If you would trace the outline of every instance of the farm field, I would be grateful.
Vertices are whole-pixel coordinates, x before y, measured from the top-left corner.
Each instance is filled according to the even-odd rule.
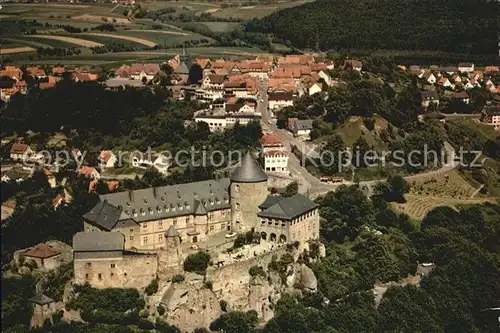
[[[240,23],[236,22],[200,22],[200,24],[205,26],[213,32],[216,33],[222,33],[229,32],[235,30],[239,25],[240,27]]]
[[[19,47],[3,48],[4,47],[0,48],[0,54],[10,54],[21,53],[32,52],[36,51],[36,49],[29,47]]]
[[[104,37],[111,40],[115,39],[114,40],[114,42],[120,42],[124,40],[132,42],[139,44],[141,44],[144,46],[150,47],[154,47],[158,44],[154,42],[149,40],[138,37],[131,36],[122,34],[100,33],[83,33],[77,35],[90,36]]]
[[[159,45],[160,47],[165,46],[170,46],[182,44],[184,42],[193,40],[200,40],[205,39],[210,42],[214,41],[210,38],[199,34],[193,33],[175,31],[153,30],[143,30],[135,31],[127,30],[117,32],[113,35],[125,36],[133,38],[139,38],[144,39]]]
[[[103,44],[84,39],[66,36],[52,35],[32,35],[29,37],[51,40],[55,40],[64,42],[72,44],[79,46],[88,47],[97,47],[105,45]]]
[[[270,4],[266,5],[244,6],[221,8],[217,10],[211,11],[211,14],[216,17],[230,17],[237,18],[245,20],[255,18],[261,18],[281,9],[293,7],[301,5],[313,1],[309,0],[301,0],[297,1],[293,1]]]

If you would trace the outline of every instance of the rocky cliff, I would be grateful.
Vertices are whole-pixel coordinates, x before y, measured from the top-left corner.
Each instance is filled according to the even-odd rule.
[[[262,321],[267,321],[274,317],[274,306],[284,292],[295,293],[304,291],[315,292],[317,288],[317,280],[312,270],[308,266],[296,262],[297,257],[282,248],[277,250],[249,260],[217,268],[209,268],[205,277],[192,274],[186,274],[184,282],[172,284],[163,295],[161,302],[166,309],[166,319],[188,333],[198,327],[207,327],[223,313],[220,304],[223,299],[227,305],[227,311],[242,311],[255,310]],[[250,275],[249,271],[251,267],[260,267],[258,274]],[[280,261],[283,255],[294,258],[285,263]]]

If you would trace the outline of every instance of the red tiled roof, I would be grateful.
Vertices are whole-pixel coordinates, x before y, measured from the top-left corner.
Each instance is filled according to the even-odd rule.
[[[287,151],[276,150],[272,150],[274,151],[269,151],[263,154],[266,156],[271,157],[284,157],[288,156],[286,152]]]
[[[84,175],[88,177],[92,176],[92,174],[96,169],[93,167],[86,166],[82,166],[79,171],[79,174]]]
[[[114,191],[119,188],[120,184],[120,182],[118,181],[108,181],[107,184],[109,191],[113,192]]]
[[[31,75],[36,76],[45,76],[46,74],[44,69],[39,67],[31,66],[32,67],[27,67],[26,71]]]
[[[29,257],[44,259],[52,257],[61,253],[57,251],[48,245],[44,243],[41,243],[31,248],[24,252],[24,256]]]
[[[40,82],[39,84],[39,88],[41,89],[45,89],[54,87],[55,85],[55,83],[53,82]]]
[[[264,134],[261,138],[260,141],[263,146],[273,146],[282,145],[282,140],[280,136],[278,134],[274,133],[266,133],[268,134]]]
[[[113,154],[112,151],[106,150],[108,151],[101,151],[100,153],[99,160],[106,162],[111,158]]]
[[[15,154],[23,154],[28,150],[29,146],[26,144],[18,143],[14,143],[12,147],[11,148],[10,153]]]

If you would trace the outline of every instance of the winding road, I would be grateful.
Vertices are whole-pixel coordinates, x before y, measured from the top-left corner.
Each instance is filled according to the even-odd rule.
[[[318,153],[305,142],[301,141],[296,138],[289,132],[285,130],[277,128],[272,113],[268,108],[268,82],[266,78],[259,82],[259,99],[257,107],[262,116],[261,121],[262,127],[264,132],[272,132],[278,134],[281,138],[288,152],[291,152],[291,146],[294,145],[298,147],[305,156],[311,156]],[[355,183],[350,181],[345,181],[341,183],[331,184],[321,182],[318,178],[309,173],[307,169],[303,167],[298,158],[292,153],[290,153],[288,166],[292,175],[302,179],[302,183],[306,183],[310,197],[314,198],[330,191],[334,191],[342,185],[351,185]],[[422,178],[426,178],[439,175],[450,171],[456,168],[459,164],[450,157],[446,164],[439,169],[417,174],[403,177],[409,182]],[[375,185],[386,180],[385,178],[375,180],[358,182],[361,188],[365,188],[369,196],[372,192]],[[444,148],[448,153],[448,157],[453,150],[449,143],[445,142]]]

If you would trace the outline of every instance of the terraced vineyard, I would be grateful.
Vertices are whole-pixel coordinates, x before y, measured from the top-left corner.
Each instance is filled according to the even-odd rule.
[[[478,204],[485,202],[496,202],[495,198],[490,197],[486,197],[478,193],[478,189],[474,187],[460,175],[457,171],[453,171],[443,174],[434,177],[421,183],[410,184],[411,188],[409,194],[405,195],[407,202],[403,204],[395,203],[392,205],[396,210],[408,214],[411,218],[422,219],[431,209],[441,206],[447,206],[456,207],[457,205]]]
[[[436,207],[445,206],[450,206],[454,208],[460,205],[481,204],[487,202],[493,203],[497,201],[493,198],[467,199],[457,199],[449,197],[448,198],[432,196],[423,196],[408,194],[404,196],[407,200],[405,204],[394,203],[393,207],[400,212],[405,213],[411,218],[418,219],[423,219],[428,212]]]

